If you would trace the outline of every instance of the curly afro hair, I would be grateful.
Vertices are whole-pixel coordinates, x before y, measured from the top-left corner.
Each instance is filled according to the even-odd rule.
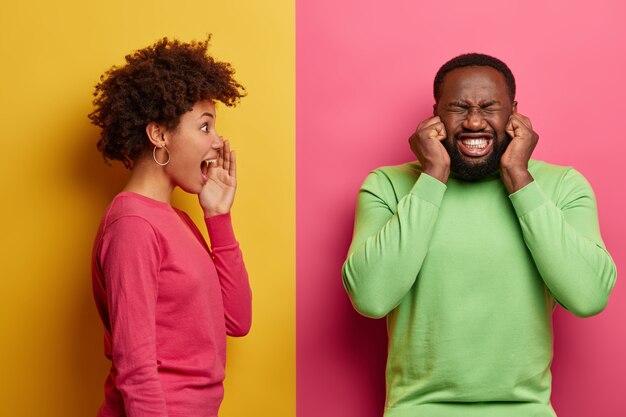
[[[207,52],[210,36],[205,41],[185,43],[164,38],[152,45],[126,56],[126,64],[120,67],[114,66],[103,74],[95,89],[93,102],[95,110],[88,116],[92,123],[102,129],[97,147],[106,161],[120,159],[128,169],[132,167],[133,162],[148,148],[150,143],[144,131],[149,122],[162,123],[168,130],[178,127],[181,115],[191,110],[194,104],[201,100],[210,100],[219,101],[228,106],[235,106],[241,97],[245,96],[245,88],[233,78],[234,70],[229,63],[215,61]]]
[[[441,88],[445,75],[454,69],[471,66],[488,66],[493,68],[500,72],[504,77],[507,85],[508,91],[511,101],[515,101],[516,87],[515,78],[507,65],[502,61],[494,57],[485,54],[475,53],[468,53],[457,56],[451,59],[442,66],[438,71],[435,77],[433,85],[433,94],[436,102],[441,97]]]

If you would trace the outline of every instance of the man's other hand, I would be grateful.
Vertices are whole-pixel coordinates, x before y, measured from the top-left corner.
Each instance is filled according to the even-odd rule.
[[[435,116],[421,122],[414,133],[410,136],[409,141],[411,149],[418,159],[422,166],[423,172],[431,176],[444,183],[446,183],[450,173],[450,158],[446,150],[441,142],[447,138],[445,127],[439,116]]]
[[[538,134],[532,129],[532,125],[529,118],[513,110],[506,127],[506,132],[512,139],[502,157],[500,162],[502,178],[509,193],[513,193],[533,181],[533,179],[528,170],[528,163],[535,148],[539,138]]]

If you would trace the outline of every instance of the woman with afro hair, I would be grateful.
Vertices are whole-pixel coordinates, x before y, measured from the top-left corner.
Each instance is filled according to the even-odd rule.
[[[231,225],[230,211],[236,190],[236,159],[228,143],[216,131],[216,101],[233,107],[246,91],[233,77],[234,71],[229,64],[216,61],[207,54],[208,41],[185,43],[165,38],[127,56],[125,65],[111,68],[101,78],[95,90],[94,111],[88,116],[102,131],[97,146],[105,160],[119,160],[132,171],[128,183],[106,209],[95,240],[92,259],[92,279],[95,302],[105,330],[104,349],[112,364],[105,385],[105,398],[98,417],[216,417],[223,395],[226,336],[243,336],[249,331],[251,320],[251,294],[243,259]],[[197,195],[211,242],[210,248],[188,215],[169,204],[175,186]]]

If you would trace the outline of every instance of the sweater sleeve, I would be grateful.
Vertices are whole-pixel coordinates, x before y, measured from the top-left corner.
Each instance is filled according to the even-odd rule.
[[[167,417],[166,403],[157,368],[156,343],[156,303],[158,290],[157,286],[160,260],[160,253],[157,238],[150,224],[140,217],[122,217],[108,226],[104,234],[99,259],[105,279],[109,317],[112,341],[112,362],[116,372],[115,384],[123,397],[127,417]]]
[[[249,332],[251,325],[251,290],[249,285],[248,276],[240,248],[233,231],[230,213],[204,218],[211,242],[212,254],[220,282],[224,306],[226,328],[228,336],[244,336]]]
[[[596,314],[603,310],[608,301],[609,294],[616,280],[616,268],[601,239],[598,222],[596,203],[591,187],[581,174],[570,168],[562,178],[556,203],[547,198],[536,180],[509,196],[519,220],[525,242],[547,287],[557,302],[577,316],[584,317]]]
[[[413,285],[420,270],[427,251],[446,186],[441,182],[426,174],[421,174],[408,194],[398,201],[396,211],[391,208],[385,195],[395,195],[389,180],[381,171],[374,171],[366,179],[359,193],[352,244],[342,270],[343,283],[355,309],[365,316],[376,318],[384,317],[397,306]]]

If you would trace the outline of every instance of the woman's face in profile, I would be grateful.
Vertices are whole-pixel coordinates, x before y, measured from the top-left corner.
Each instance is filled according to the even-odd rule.
[[[198,194],[206,183],[209,164],[217,160],[223,145],[223,141],[216,131],[216,115],[215,102],[208,100],[197,101],[190,111],[182,115],[178,126],[165,134],[169,137],[167,141],[170,154],[170,163],[165,167],[165,171],[175,185],[190,193]]]

